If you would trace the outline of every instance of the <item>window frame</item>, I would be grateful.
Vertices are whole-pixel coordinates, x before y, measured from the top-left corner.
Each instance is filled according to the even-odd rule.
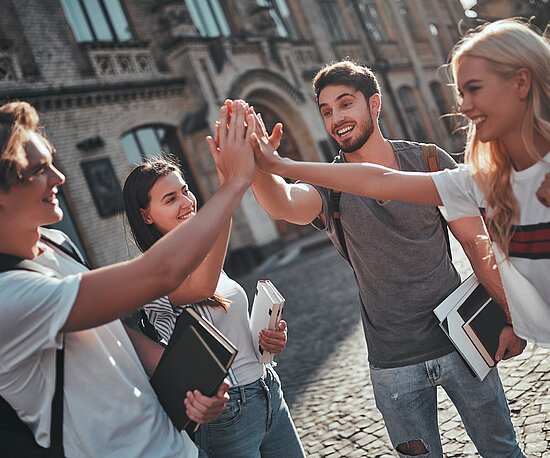
[[[329,32],[331,42],[345,42],[350,40],[349,34],[342,19],[342,15],[337,2],[333,0],[317,0],[317,4],[326,26]],[[325,12],[330,13],[326,16]]]
[[[218,0],[184,0],[191,16],[193,23],[199,32],[199,35],[203,37],[210,38],[227,37],[233,35],[233,30],[229,18],[228,13],[222,1]],[[218,34],[211,34],[208,30],[208,18],[214,24]],[[223,17],[223,24],[221,23],[220,18],[216,13],[217,10]],[[212,6],[213,2],[217,4],[217,9]],[[207,17],[205,14],[205,6],[207,11]]]
[[[135,41],[136,37],[134,29],[130,20],[126,6],[123,0],[117,0],[125,19],[130,37],[126,39],[124,37],[120,37],[114,24],[114,20],[105,4],[105,0],[95,0],[99,5],[103,19],[106,23],[112,39],[107,40],[98,38],[98,32],[94,26],[94,22],[91,18],[85,3],[88,0],[61,0],[60,2],[66,18],[69,24],[77,42],[82,43],[98,42],[107,43],[118,43]],[[84,18],[87,28],[88,35],[91,35],[91,40],[79,39],[79,30],[71,20],[65,5],[65,1],[71,1],[73,5],[77,5],[81,14]]]
[[[160,157],[166,154],[170,154],[176,157],[180,164],[186,182],[196,198],[199,206],[202,206],[204,202],[202,189],[198,180],[193,172],[193,168],[188,159],[182,137],[176,127],[166,124],[144,124],[133,128],[123,133],[120,137],[121,142],[129,164],[134,165],[138,164],[131,161],[129,153],[124,144],[124,138],[131,135],[141,157],[141,162],[148,160],[154,157]],[[144,131],[149,129],[153,130],[156,141],[159,146],[159,150],[151,154],[147,154],[138,135],[138,131]],[[162,142],[158,130],[164,129],[166,134],[173,135],[172,141],[176,142],[179,149],[175,152],[169,142]]]

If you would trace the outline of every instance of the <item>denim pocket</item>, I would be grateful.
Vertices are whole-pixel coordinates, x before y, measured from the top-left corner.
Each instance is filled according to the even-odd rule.
[[[237,399],[235,400],[231,400],[226,403],[226,407],[224,411],[214,420],[207,424],[212,428],[221,428],[229,426],[237,422],[241,415],[242,409],[241,400]]]

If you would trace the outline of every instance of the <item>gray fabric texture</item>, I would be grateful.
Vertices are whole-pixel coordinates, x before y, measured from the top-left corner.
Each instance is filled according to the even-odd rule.
[[[368,348],[369,362],[376,367],[389,368],[418,363],[450,353],[454,348],[439,326],[433,310],[460,282],[460,277],[448,256],[444,235],[437,207],[394,201],[381,202],[366,197],[342,193],[340,201],[340,216],[351,263],[354,269],[360,297],[362,319]],[[391,141],[401,170],[428,172],[419,142]],[[336,238],[332,216],[333,212],[329,189],[315,186],[322,198],[324,215],[327,226],[323,228],[318,217],[313,225],[327,232],[332,241]],[[442,149],[438,148],[440,169],[457,167],[455,161]],[[335,158],[335,162],[346,162],[342,154]]]

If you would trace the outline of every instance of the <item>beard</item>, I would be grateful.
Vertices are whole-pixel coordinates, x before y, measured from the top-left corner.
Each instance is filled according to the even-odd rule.
[[[354,138],[341,142],[337,140],[341,150],[345,153],[352,153],[360,149],[368,140],[374,131],[374,126],[372,116],[370,112],[369,113],[370,122],[365,121],[361,124],[358,124],[355,129],[358,131],[358,136]]]

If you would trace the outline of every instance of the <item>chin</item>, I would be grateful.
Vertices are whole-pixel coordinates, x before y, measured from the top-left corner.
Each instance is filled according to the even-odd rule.
[[[63,211],[58,207],[53,213],[46,218],[44,218],[48,220],[44,222],[43,221],[42,225],[54,224],[62,220],[64,215],[63,216]]]

